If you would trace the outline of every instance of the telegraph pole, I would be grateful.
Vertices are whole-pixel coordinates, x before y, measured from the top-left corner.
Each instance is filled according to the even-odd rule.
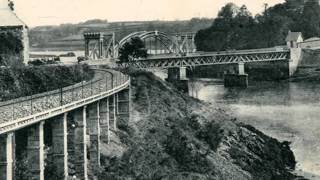
[[[268,5],[268,3],[264,3],[264,13],[266,16]]]

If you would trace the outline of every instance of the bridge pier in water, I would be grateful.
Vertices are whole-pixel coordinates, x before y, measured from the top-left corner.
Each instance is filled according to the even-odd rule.
[[[179,90],[187,93],[188,91],[188,84],[187,71],[187,67],[175,67],[173,68],[168,68],[168,78],[166,80],[171,83],[175,85],[177,88]]]
[[[230,73],[224,74],[224,86],[227,87],[244,87],[244,88],[248,87],[248,74],[245,73],[245,70],[244,63],[237,63],[236,66],[235,71],[232,73]]]
[[[248,87],[248,74],[245,73],[245,68],[244,63],[239,63],[232,65],[232,71],[228,72],[224,74],[224,83],[225,87],[244,87],[244,88]],[[187,67],[181,67],[177,68],[168,68],[168,76],[167,81],[172,83],[180,90],[184,92],[188,92],[188,81],[189,81],[187,77]]]

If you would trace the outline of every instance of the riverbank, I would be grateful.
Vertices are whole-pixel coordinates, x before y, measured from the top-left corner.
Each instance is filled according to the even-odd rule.
[[[311,180],[319,180],[320,167],[319,163],[320,153],[319,147],[320,143],[319,139],[320,137],[319,130],[320,126],[319,122],[320,100],[320,84],[317,80],[320,76],[311,72],[316,70],[317,67],[299,69],[298,74],[294,75],[299,79],[295,79],[277,82],[271,81],[258,82],[250,83],[248,89],[224,88],[223,83],[196,81],[197,85],[196,93],[197,97],[204,101],[228,106],[240,122],[246,123],[251,125],[268,135],[282,141],[288,141],[292,142],[290,146],[296,158],[297,164],[297,173]]]
[[[152,73],[134,72],[132,76],[132,115],[129,122],[119,122],[119,132],[112,133],[111,144],[102,143],[102,154],[103,166],[99,179],[199,179],[234,180],[261,179],[292,179],[296,178],[290,173],[295,167],[295,158],[289,147],[289,142],[280,142],[265,135],[251,126],[239,122],[229,114],[229,107],[217,106],[203,102],[180,93],[172,86],[156,77]]]
[[[290,79],[291,82],[315,82],[320,83],[320,65],[306,65],[299,67],[297,71]]]

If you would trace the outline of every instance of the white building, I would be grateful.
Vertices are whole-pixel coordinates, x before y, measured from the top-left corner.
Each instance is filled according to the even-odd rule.
[[[24,48],[23,47],[23,52],[21,52],[21,54],[23,57],[23,61],[26,65],[29,60],[29,43],[28,30],[28,26],[11,10],[8,4],[9,3],[8,0],[0,0],[0,31],[12,31],[20,31],[22,34],[22,41]]]
[[[303,40],[302,33],[300,32],[292,32],[290,30],[286,38],[287,46],[290,48],[298,48],[300,43],[304,41]]]

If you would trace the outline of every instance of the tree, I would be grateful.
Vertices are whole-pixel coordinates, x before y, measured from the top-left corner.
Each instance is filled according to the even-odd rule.
[[[232,19],[233,18],[237,15],[240,10],[240,8],[236,5],[233,3],[229,3],[227,4],[223,7],[222,8],[219,12],[218,14],[218,18]]]
[[[8,5],[11,10],[14,11],[14,2],[10,0],[8,0]]]
[[[243,49],[250,48],[253,46],[251,42],[252,34],[252,29],[254,29],[255,22],[251,14],[247,9],[248,8],[244,5],[240,8],[233,3],[229,3],[221,9],[218,15],[218,18],[215,19],[211,27],[207,29],[200,31],[196,34],[195,41],[198,51],[218,51],[232,49]]]
[[[300,29],[302,32],[305,38],[308,38],[316,36],[320,36],[320,7],[319,2],[310,0],[305,3],[301,18],[299,24]]]
[[[125,62],[132,61],[138,58],[146,58],[148,54],[147,55],[147,50],[143,41],[138,37],[133,37],[127,42],[119,49],[119,58],[121,62]]]
[[[294,9],[302,7],[304,5],[304,1],[300,0],[286,0],[286,4],[291,8],[289,9]]]
[[[22,65],[22,53],[24,46],[23,48],[22,39],[22,35],[21,31],[17,30],[3,29],[4,30],[0,30],[0,66],[4,66],[17,67]]]
[[[18,30],[13,30],[7,29],[9,30],[3,29],[5,30],[0,30],[0,54],[16,54],[21,53],[22,49],[23,51],[22,37],[22,33]]]

